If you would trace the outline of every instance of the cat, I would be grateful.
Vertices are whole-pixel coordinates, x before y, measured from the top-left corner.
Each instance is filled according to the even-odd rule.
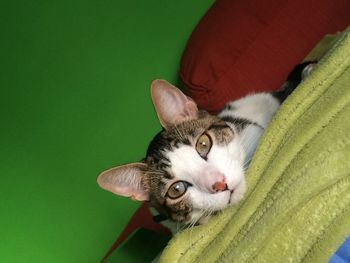
[[[289,75],[283,86],[277,92],[265,92],[248,95],[240,99],[227,103],[223,110],[216,116],[199,109],[194,101],[165,80],[154,80],[151,85],[151,96],[155,109],[163,130],[158,133],[150,143],[146,153],[146,157],[140,162],[123,165],[105,171],[98,176],[97,183],[104,189],[118,195],[125,196],[138,201],[148,201],[160,214],[160,218],[168,218],[173,221],[188,224],[201,224],[206,223],[212,214],[240,201],[244,196],[246,189],[245,171],[254,153],[261,136],[281,104],[293,91],[304,78],[310,74],[316,63],[312,62],[306,62],[296,66]]]

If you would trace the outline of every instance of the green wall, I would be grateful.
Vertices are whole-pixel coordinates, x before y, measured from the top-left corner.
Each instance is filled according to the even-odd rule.
[[[103,170],[117,164],[138,160],[143,157],[149,140],[160,127],[154,113],[149,94],[149,82],[155,78],[164,78],[176,82],[179,60],[184,46],[192,29],[214,0],[82,1],[13,1],[0,1],[0,180],[0,262],[98,262],[124,226],[139,204],[117,197],[99,188],[96,183],[97,174]]]

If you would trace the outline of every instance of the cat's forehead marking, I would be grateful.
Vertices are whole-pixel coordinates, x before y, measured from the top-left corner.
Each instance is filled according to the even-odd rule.
[[[234,132],[226,123],[226,122],[221,121],[211,125],[208,129],[208,133],[209,133],[214,137],[215,143],[220,144],[218,145],[223,145],[228,143],[234,139]]]

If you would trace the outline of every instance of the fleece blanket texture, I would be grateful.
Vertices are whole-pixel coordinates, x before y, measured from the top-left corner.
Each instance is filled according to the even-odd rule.
[[[174,237],[163,252],[159,259],[161,263],[180,262],[241,262],[326,262],[350,233],[350,29],[348,28],[337,40],[330,50],[325,54],[314,71],[285,102],[266,131],[246,175],[248,186],[247,194],[241,203],[227,209],[211,219],[208,224],[183,231]]]

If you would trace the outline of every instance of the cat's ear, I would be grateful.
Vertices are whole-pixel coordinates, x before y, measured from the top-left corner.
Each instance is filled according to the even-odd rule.
[[[103,172],[98,176],[97,181],[100,187],[113,193],[119,195],[128,197],[134,200],[141,201],[145,201],[149,200],[149,194],[144,188],[142,184],[141,179],[143,175],[146,164],[142,163],[132,163],[130,164],[124,165],[112,168]]]
[[[164,80],[154,80],[151,85],[151,94],[152,100],[158,116],[160,122],[162,126],[166,129],[170,128],[169,127],[188,120],[196,119],[198,114],[198,109],[196,103],[192,99],[188,97],[184,94],[177,88]]]

